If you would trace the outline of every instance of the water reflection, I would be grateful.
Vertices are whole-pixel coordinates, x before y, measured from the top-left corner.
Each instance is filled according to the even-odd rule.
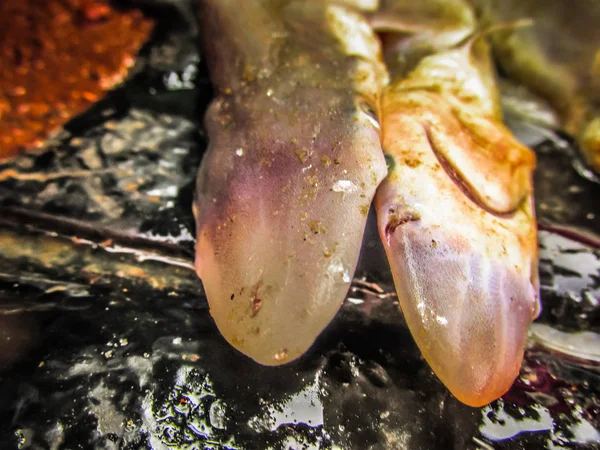
[[[531,327],[533,337],[543,346],[574,357],[589,361],[600,362],[600,334],[588,331],[574,332],[570,333],[561,331],[544,324],[538,324],[534,323]]]
[[[600,250],[593,249],[585,244],[548,232],[543,231],[539,232],[541,269],[545,276],[542,280],[542,288],[546,288],[557,294],[568,296],[576,302],[589,301],[595,306],[600,305]]]
[[[274,431],[282,425],[289,424],[304,424],[310,427],[316,427],[323,426],[324,422],[323,413],[323,405],[321,401],[320,373],[318,371],[315,379],[298,392],[281,401],[267,406],[267,411],[260,416],[253,417],[249,423],[251,427],[265,428]]]
[[[583,449],[600,441],[600,428],[597,386],[600,386],[600,365],[584,360],[570,359],[541,347],[533,341],[526,353],[520,376],[511,389],[503,398],[481,409],[481,424],[479,429],[482,439],[490,443],[501,443],[503,448],[511,448],[519,444],[527,448],[544,448],[553,449],[581,445]]]
[[[503,401],[498,401],[494,406],[488,405],[481,410],[483,422],[479,429],[483,436],[493,441],[502,440],[516,436],[521,433],[545,431],[552,431],[553,423],[549,410],[536,404],[531,409],[528,416],[525,409],[519,408],[518,410],[523,416],[520,420],[513,417],[503,410]]]

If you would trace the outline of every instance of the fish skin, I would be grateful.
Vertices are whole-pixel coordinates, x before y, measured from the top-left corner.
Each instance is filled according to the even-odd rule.
[[[379,187],[375,199],[379,230],[391,267],[402,310],[412,334],[423,355],[437,376],[460,401],[472,406],[481,406],[495,400],[508,390],[519,373],[529,324],[539,313],[539,286],[537,278],[537,241],[532,192],[532,174],[535,164],[535,154],[518,142],[501,122],[500,104],[487,44],[481,36],[462,43],[450,42],[446,48],[431,49],[406,76],[405,69],[391,72],[392,82],[383,94],[381,107],[383,149],[393,162],[389,175]]]
[[[379,8],[376,12],[369,15],[369,21],[371,25],[377,32],[382,42],[385,61],[389,71],[398,79],[403,76],[408,76],[424,57],[450,45],[462,41],[474,32],[476,25],[476,18],[474,12],[469,8],[465,8],[465,0],[431,0],[416,2],[412,0],[382,0]]]
[[[412,0],[381,0],[379,7],[369,18],[372,27],[380,33],[392,32],[404,34],[403,39],[411,41],[411,47],[415,48],[414,41],[420,41],[420,45],[430,47],[440,44],[447,44],[448,40],[465,38],[473,31],[476,21],[475,15],[471,8],[465,8],[465,0],[431,0],[416,2]],[[394,62],[388,60],[387,63]]]
[[[575,8],[570,0],[469,0],[477,9],[481,22],[496,23],[526,18],[533,20],[532,26],[505,30],[489,36],[495,58],[507,76],[527,87],[550,102],[561,117],[561,129],[577,138],[583,157],[596,172],[600,174],[600,26],[600,3],[595,0],[580,0]]]
[[[378,95],[387,78],[378,43],[366,21],[348,7],[324,2],[208,0],[201,2],[200,15],[208,64],[218,93],[204,119],[210,143],[198,173],[194,210],[197,224],[196,269],[203,282],[213,318],[224,338],[240,351],[263,365],[285,364],[303,355],[334,316],[347,293],[357,262],[369,206],[386,170],[376,115]]]

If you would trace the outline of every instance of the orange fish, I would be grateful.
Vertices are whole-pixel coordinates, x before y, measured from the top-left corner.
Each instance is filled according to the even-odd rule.
[[[536,159],[531,150],[520,144],[502,122],[494,71],[484,33],[477,31],[467,3],[453,2],[454,7],[463,8],[452,26],[444,27],[442,36],[435,34],[435,23],[428,22],[423,36],[405,32],[387,38],[385,53],[393,81],[383,94],[381,107],[383,148],[390,162],[389,174],[378,190],[375,200],[380,234],[390,262],[402,310],[416,343],[437,376],[460,401],[473,406],[480,406],[498,398],[509,389],[520,370],[529,325],[539,312],[536,227],[532,199],[532,174]]]

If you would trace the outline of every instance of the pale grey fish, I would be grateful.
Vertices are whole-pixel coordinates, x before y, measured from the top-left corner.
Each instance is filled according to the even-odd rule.
[[[335,315],[346,294],[355,270],[369,206],[386,170],[376,113],[379,93],[388,79],[377,39],[365,18],[351,7],[374,8],[372,0],[338,2],[266,0],[203,0],[200,4],[200,19],[205,53],[217,95],[204,119],[210,143],[199,170],[194,208],[197,224],[196,269],[204,284],[213,317],[222,335],[238,350],[264,365],[286,364],[302,355]]]

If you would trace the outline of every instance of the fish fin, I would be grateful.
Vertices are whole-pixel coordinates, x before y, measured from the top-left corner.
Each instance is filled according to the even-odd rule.
[[[485,117],[481,117],[461,110],[455,110],[442,122],[425,126],[430,143],[442,165],[460,187],[481,207],[490,212],[501,215],[513,213],[530,194],[530,175],[535,164],[535,155],[530,149],[520,144],[502,124]]]
[[[393,101],[384,103],[384,147],[395,163],[392,172],[378,189],[375,200],[380,236],[387,254],[403,314],[418,347],[436,375],[460,401],[472,406],[482,406],[504,394],[519,374],[529,324],[539,311],[539,291],[534,216],[530,193],[514,215],[503,217],[481,210],[470,202],[439,166],[423,121],[405,114]]]
[[[512,31],[516,29],[530,27],[534,25],[534,20],[529,18],[523,18],[515,20],[495,23],[479,26],[474,33],[469,36],[462,42],[457,45],[457,47],[463,47],[470,50],[478,40],[486,37],[491,34],[499,32]]]

